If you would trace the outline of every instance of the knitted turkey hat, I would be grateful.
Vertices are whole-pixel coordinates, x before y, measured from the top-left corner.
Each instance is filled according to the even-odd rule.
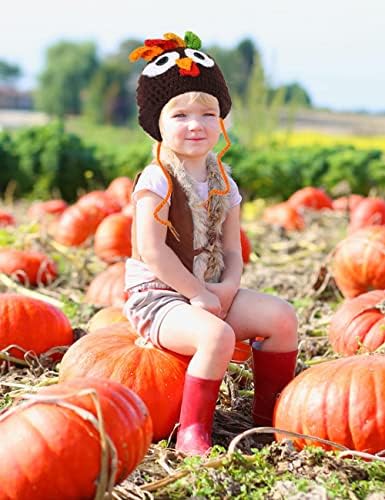
[[[146,132],[158,142],[162,140],[159,128],[159,118],[163,107],[171,98],[184,93],[194,91],[208,93],[218,99],[221,119],[225,118],[231,109],[231,100],[227,86],[221,70],[212,57],[201,51],[201,41],[193,32],[187,31],[183,39],[172,33],[166,33],[163,39],[146,39],[144,45],[134,50],[129,56],[132,62],[142,58],[148,62],[139,78],[137,88],[137,101],[139,112],[139,123]]]

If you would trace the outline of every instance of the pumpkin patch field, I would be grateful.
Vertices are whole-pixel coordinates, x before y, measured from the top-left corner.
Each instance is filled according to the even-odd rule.
[[[117,177],[105,190],[87,192],[70,206],[60,200],[1,203],[0,250],[0,500],[161,499],[330,499],[385,499],[385,200],[349,196],[336,200],[320,189],[306,188],[279,205],[245,202],[240,235],[244,265],[241,286],[280,296],[295,306],[299,322],[299,352],[295,379],[284,389],[276,403],[273,428],[255,428],[251,416],[253,385],[249,344],[238,342],[220,389],[214,420],[212,452],[206,457],[184,457],[174,449],[185,372],[190,359],[153,347],[137,335],[124,315],[124,262],[131,254],[132,207],[130,203],[131,180]]]

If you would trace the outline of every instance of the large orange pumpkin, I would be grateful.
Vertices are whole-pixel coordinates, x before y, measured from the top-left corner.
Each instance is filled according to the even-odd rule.
[[[70,347],[64,356],[60,366],[59,378],[62,382],[77,377],[96,377],[107,378],[121,383],[138,394],[148,407],[153,423],[154,441],[168,437],[178,420],[182,396],[185,373],[189,358],[156,348],[151,343],[147,343],[132,330],[128,322],[115,324],[96,331],[83,337]]]
[[[332,318],[328,334],[329,340],[335,352],[345,355],[350,355],[355,354],[361,347],[372,352],[384,344],[385,340],[385,290],[374,290],[358,296],[352,299],[345,301]]]
[[[42,252],[5,248],[0,251],[0,271],[11,276],[24,284],[29,284],[34,286],[39,284],[44,285],[50,284],[57,276],[57,268],[55,262],[48,256]]]
[[[99,329],[118,323],[127,322],[128,318],[124,315],[121,307],[109,306],[98,311],[90,320],[87,327],[89,334]],[[251,358],[251,347],[248,341],[237,341],[235,345],[234,352],[231,361],[237,363],[245,363]]]
[[[120,206],[123,207],[131,202],[131,195],[133,186],[133,182],[130,178],[123,176],[116,178],[111,182],[105,192],[119,202]]]
[[[376,453],[385,448],[385,355],[357,355],[323,363],[305,370],[286,386],[276,404],[274,418],[274,426],[281,429],[307,434],[332,441],[354,450]],[[327,448],[329,447],[308,439],[291,438],[299,448],[311,444]],[[282,434],[278,434],[276,439],[281,440],[286,437]]]
[[[119,213],[107,216],[99,225],[96,231],[94,239],[94,250],[96,255],[103,260],[109,263],[112,263],[126,258],[131,256],[131,232],[132,218]]]
[[[110,306],[122,306],[126,299],[124,290],[125,284],[125,266],[124,262],[118,262],[111,265],[95,277],[91,282],[86,292],[84,302],[103,307]]]
[[[69,346],[73,341],[73,334],[70,322],[63,312],[54,306],[40,300],[12,293],[4,293],[0,295],[0,350],[4,349],[11,345],[16,345],[27,351],[31,350],[38,354],[44,353],[52,347],[61,346]],[[14,357],[23,358],[23,352],[18,349],[14,348],[9,351]]]
[[[356,231],[338,244],[334,252],[331,263],[332,273],[338,287],[344,296],[350,298],[374,289],[380,289],[385,288],[385,226],[370,226]]]
[[[302,208],[309,208],[315,210],[319,210],[327,208],[332,209],[332,199],[327,195],[323,189],[312,187],[306,187],[297,191],[290,196],[287,202],[292,206],[297,209]]]
[[[385,200],[378,198],[366,198],[360,202],[356,208],[352,211],[350,216],[349,231],[351,233],[356,230],[370,225],[385,225]]]
[[[282,227],[288,230],[303,230],[305,226],[304,218],[303,217],[296,208],[291,205],[287,202],[277,204],[273,205],[265,209],[262,217],[264,221],[270,224]]]
[[[108,380],[89,379],[75,380],[41,389],[30,398],[0,416],[1,445],[0,450],[0,499],[8,499],[49,500],[53,499],[68,500],[94,498],[98,485],[101,481],[102,465],[101,453],[103,438],[107,438],[107,450],[105,468],[107,479],[112,475],[112,485],[123,481],[135,468],[145,455],[151,442],[151,420],[145,406],[138,396],[120,384]],[[97,415],[96,402],[99,402],[105,432],[100,434],[99,427],[101,421]],[[107,490],[109,484],[105,484],[98,497]]]

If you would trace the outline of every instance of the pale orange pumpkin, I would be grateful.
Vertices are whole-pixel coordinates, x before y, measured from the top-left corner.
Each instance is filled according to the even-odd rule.
[[[109,306],[102,309],[97,312],[89,321],[87,327],[88,332],[92,332],[101,328],[117,323],[128,321],[126,317],[123,313],[122,307],[113,306]]]
[[[94,239],[94,249],[95,253],[98,257],[106,262],[111,263],[121,260],[131,256],[132,247],[131,246],[131,232],[132,218],[119,213],[115,214],[112,214],[103,219],[96,231]]]
[[[381,289],[385,288],[385,226],[370,226],[358,230],[340,242],[334,251],[331,262],[331,268],[333,276],[338,287],[344,296],[350,298],[374,289]]]
[[[131,328],[128,322],[111,325],[84,336],[69,348],[60,364],[59,377],[62,382],[79,377],[97,377],[110,379],[121,383],[135,392],[144,402],[148,408],[153,422],[153,432],[155,441],[169,436],[179,418],[185,374],[189,359],[171,352],[159,349],[138,336]]]
[[[85,302],[88,303],[103,307],[110,306],[122,306],[126,299],[124,290],[125,288],[125,266],[124,262],[118,262],[113,264],[96,276],[89,285],[85,297]]]
[[[278,204],[273,205],[265,209],[262,217],[263,221],[273,225],[285,228],[287,230],[303,230],[305,226],[304,218],[303,217],[296,208],[291,205],[287,202],[283,202]]]
[[[130,203],[131,199],[131,195],[133,186],[133,182],[130,178],[123,176],[113,179],[106,190],[106,193],[112,197],[119,202],[120,206],[123,207]]]

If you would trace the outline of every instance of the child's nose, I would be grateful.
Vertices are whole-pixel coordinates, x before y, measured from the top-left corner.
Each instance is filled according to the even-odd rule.
[[[189,126],[190,130],[193,130],[198,129],[202,127],[202,125],[201,121],[197,118],[191,118],[189,122]]]

